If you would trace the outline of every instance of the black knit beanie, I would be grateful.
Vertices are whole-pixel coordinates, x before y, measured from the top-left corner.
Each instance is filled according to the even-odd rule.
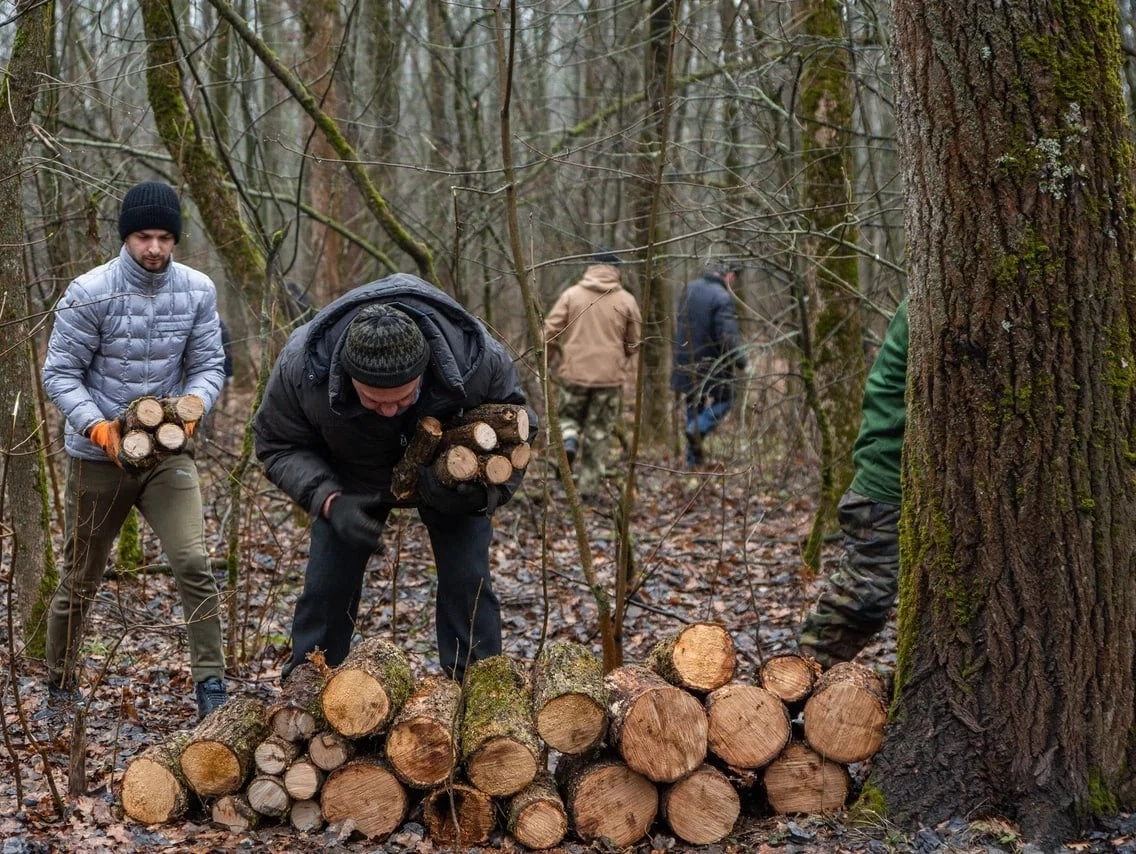
[[[175,190],[169,185],[158,182],[145,182],[132,187],[126,194],[123,200],[119,220],[119,231],[120,239],[125,240],[130,233],[151,229],[160,229],[172,233],[176,242],[180,241],[182,226],[181,206]]]
[[[611,247],[604,247],[597,250],[592,257],[592,262],[598,264],[603,264],[617,266],[621,265],[621,259]]]
[[[349,325],[341,357],[344,370],[351,377],[365,385],[376,388],[395,388],[406,384],[424,373],[430,359],[430,349],[419,327],[407,314],[387,304],[369,304],[357,313]]]

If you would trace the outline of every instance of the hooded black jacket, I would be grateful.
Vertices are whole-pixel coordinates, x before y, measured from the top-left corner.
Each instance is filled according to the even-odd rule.
[[[747,363],[742,345],[733,297],[721,276],[708,270],[699,278],[687,284],[680,296],[676,308],[676,326],[673,347],[673,367],[670,385],[672,389],[685,395],[709,396],[719,400],[731,400],[733,395],[732,383],[735,368],[745,370]]]
[[[449,296],[413,275],[396,274],[352,290],[320,311],[312,320],[292,332],[273,369],[253,422],[256,455],[263,463],[267,477],[313,516],[319,515],[326,497],[336,491],[373,495],[397,504],[389,493],[392,468],[401,457],[419,419],[427,414],[443,419],[485,402],[526,404],[511,358],[503,345],[491,337],[482,323]],[[363,408],[339,362],[346,328],[360,308],[375,302],[391,304],[415,319],[432,352],[418,400],[405,412],[389,419]],[[530,411],[530,435],[536,431],[536,415]],[[519,473],[510,486],[514,489],[521,479]]]

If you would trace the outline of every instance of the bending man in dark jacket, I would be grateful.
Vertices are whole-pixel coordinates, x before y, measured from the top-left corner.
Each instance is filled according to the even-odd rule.
[[[686,285],[677,303],[671,388],[683,396],[686,412],[687,465],[692,467],[703,463],[702,438],[716,427],[732,406],[735,367],[744,372],[747,364],[742,345],[733,297],[730,289],[736,282],[741,270],[739,261],[718,261],[706,268],[702,276]]]
[[[476,319],[451,298],[413,275],[396,274],[346,293],[292,333],[273,370],[254,421],[256,451],[269,479],[311,514],[312,538],[303,592],[297,602],[292,630],[292,658],[285,675],[318,646],[331,666],[341,663],[349,651],[367,560],[379,546],[384,523],[396,503],[390,492],[391,475],[421,417],[429,415],[443,419],[485,402],[526,403],[509,354]],[[417,511],[428,530],[437,567],[436,632],[440,661],[445,672],[460,681],[469,663],[501,652],[500,608],[490,580],[489,555],[493,510],[510,498],[522,475],[499,487],[467,482],[451,489],[440,484],[429,467],[421,467]]]

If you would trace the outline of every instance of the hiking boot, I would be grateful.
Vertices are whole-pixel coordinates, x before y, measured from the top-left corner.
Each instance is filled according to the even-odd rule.
[[[228,698],[223,681],[218,677],[210,677],[195,684],[195,695],[198,712],[198,721],[202,720],[225,703]]]
[[[575,437],[572,437],[564,439],[564,446],[567,459],[570,466],[573,464],[578,452],[578,441]]]
[[[37,712],[32,716],[33,720],[43,720],[72,713],[83,701],[82,694],[73,683],[60,685],[48,680],[47,685],[47,702],[45,707]]]

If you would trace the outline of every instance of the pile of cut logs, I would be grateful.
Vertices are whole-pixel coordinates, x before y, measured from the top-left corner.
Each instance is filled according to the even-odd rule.
[[[472,664],[464,685],[437,676],[414,680],[406,654],[388,642],[372,638],[359,643],[339,667],[326,668],[318,653],[291,673],[276,703],[236,697],[197,726],[147,750],[128,764],[121,785],[126,815],[145,823],[169,822],[185,814],[197,799],[210,805],[212,820],[237,832],[267,821],[288,821],[300,832],[345,824],[372,840],[388,837],[415,811],[436,846],[485,845],[502,815],[502,829],[527,848],[550,849],[571,833],[579,840],[627,847],[644,837],[659,818],[685,843],[700,845],[721,841],[735,827],[743,796],[763,795],[773,813],[831,813],[843,809],[851,787],[849,764],[870,759],[882,742],[886,713],[885,685],[872,669],[848,662],[822,672],[814,660],[787,654],[766,659],[759,671],[760,686],[735,679],[735,646],[723,626],[699,622],[656,644],[643,664],[624,665],[605,674],[592,650],[571,642],[554,642],[526,669],[502,655]]]
[[[119,461],[124,468],[135,471],[146,471],[171,454],[182,453],[187,443],[191,424],[196,424],[204,414],[203,400],[193,394],[179,397],[163,398],[144,396],[136,399],[130,403],[120,419],[122,433]]]
[[[416,494],[420,465],[431,465],[440,482],[448,486],[476,479],[490,485],[507,483],[516,471],[525,469],[531,460],[530,423],[527,409],[519,404],[489,403],[469,409],[445,424],[431,415],[421,418],[402,458],[393,469],[391,490],[394,497],[401,501],[413,499]]]

